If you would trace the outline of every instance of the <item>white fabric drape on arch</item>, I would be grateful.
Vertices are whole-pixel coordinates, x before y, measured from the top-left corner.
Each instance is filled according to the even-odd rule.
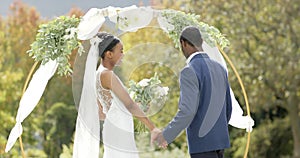
[[[17,139],[21,136],[23,129],[21,124],[27,116],[31,113],[38,103],[45,89],[48,82],[54,74],[56,71],[58,64],[56,61],[49,61],[44,65],[40,65],[40,66],[36,71],[33,76],[29,84],[20,101],[20,102],[16,118],[16,123],[12,130],[11,131],[6,145],[5,152],[8,152],[13,146]]]

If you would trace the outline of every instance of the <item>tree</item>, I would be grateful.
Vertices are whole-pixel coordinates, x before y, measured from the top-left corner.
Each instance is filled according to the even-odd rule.
[[[289,122],[289,118],[280,119],[276,118],[271,123],[267,123],[271,120],[267,120],[264,122],[264,126],[259,126],[255,129],[251,135],[252,135],[251,144],[251,150],[254,152],[249,153],[249,156],[257,158],[272,157],[289,157],[293,150],[292,145],[293,147],[292,142],[291,127],[288,122]],[[232,148],[228,150],[232,151],[232,157],[238,158],[242,158],[243,157],[245,148],[244,147],[240,147],[240,144],[245,144],[246,139],[243,137],[236,137],[232,142]],[[279,129],[278,126],[282,126]]]
[[[1,76],[4,79],[0,81],[2,86],[3,90],[7,89],[8,91],[2,91],[4,101],[6,102],[6,105],[15,105],[10,107],[10,112],[12,113],[16,111],[14,106],[18,105],[18,99],[22,92],[22,88],[25,80],[27,76],[26,75],[29,71],[33,62],[33,60],[29,58],[26,53],[29,47],[30,43],[34,40],[34,36],[36,32],[39,16],[33,8],[29,8],[21,3],[14,2],[11,7],[12,15],[9,15],[6,20],[1,20],[0,23],[1,30],[0,31],[1,40],[0,53],[1,57],[0,64]]]
[[[293,154],[295,158],[300,158],[300,103],[299,83],[300,79],[300,69],[298,68],[300,56],[299,41],[299,29],[296,28],[299,24],[299,17],[300,2],[295,0],[284,1],[276,0],[257,0],[253,1],[241,0],[228,2],[224,0],[212,1],[199,1],[193,0],[185,9],[189,12],[194,12],[202,16],[202,20],[219,28],[222,33],[226,34],[231,43],[231,47],[226,50],[236,66],[242,77],[249,96],[249,102],[255,117],[257,113],[270,113],[267,115],[262,115],[265,119],[269,119],[273,120],[277,117],[282,118],[287,116],[291,127],[291,134],[293,137]],[[236,79],[231,74],[230,78],[232,86],[237,88]],[[242,98],[241,92],[236,92],[238,97]],[[257,125],[265,126],[260,124],[258,119]],[[243,100],[239,99],[242,104],[244,104]]]
[[[68,144],[71,142],[73,134],[75,128],[76,112],[75,106],[71,105],[72,106],[67,106],[66,104],[62,103],[57,103],[53,105],[52,105],[50,109],[45,113],[43,120],[42,127],[45,141],[43,143],[44,148],[48,156],[53,157],[58,157],[59,155],[62,151],[62,145],[64,144]]]
[[[29,7],[23,4],[18,2],[14,2],[11,6],[11,14],[6,17],[7,18],[0,18],[0,79],[1,77],[0,84],[0,109],[1,121],[2,129],[0,135],[0,154],[4,153],[4,149],[7,141],[7,137],[15,122],[14,117],[15,119],[20,98],[22,94],[22,89],[24,85],[27,75],[33,63],[32,59],[28,58],[26,51],[29,47],[30,44],[34,39],[36,32],[37,26],[39,22],[39,16],[35,9]],[[35,133],[29,131],[36,131],[37,124],[36,120],[32,117],[30,125],[24,122],[25,127],[24,130],[23,140],[24,144],[28,144],[28,151],[31,150],[32,145],[38,144],[34,137]],[[12,149],[10,153],[4,155],[15,157],[16,155],[20,155],[16,149]],[[31,152],[27,155],[36,155]],[[18,143],[16,143],[16,147],[18,150]],[[38,149],[34,151],[41,151]]]

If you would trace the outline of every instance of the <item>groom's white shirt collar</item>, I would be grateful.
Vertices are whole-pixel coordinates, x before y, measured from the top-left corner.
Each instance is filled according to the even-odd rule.
[[[201,51],[200,52],[196,52],[190,55],[186,61],[186,64],[189,64],[191,60],[194,56],[198,54],[204,53],[206,52]]]

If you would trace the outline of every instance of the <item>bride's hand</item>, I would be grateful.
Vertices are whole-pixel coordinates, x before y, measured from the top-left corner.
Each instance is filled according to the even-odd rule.
[[[154,128],[151,132],[151,145],[152,145],[156,142],[160,148],[161,148],[165,149],[168,145],[167,141],[164,139],[163,135],[161,130],[157,128]]]
[[[100,102],[97,100],[98,106],[99,120],[103,121],[104,119],[105,121],[106,115],[103,111],[103,108]]]
[[[151,132],[151,145],[153,145],[156,140],[158,136],[161,131],[160,129],[156,128],[154,128]]]

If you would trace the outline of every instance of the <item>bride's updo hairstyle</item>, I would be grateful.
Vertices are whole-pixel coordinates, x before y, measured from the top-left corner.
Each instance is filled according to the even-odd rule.
[[[104,32],[100,32],[95,35],[102,41],[100,41],[98,46],[99,52],[99,56],[103,59],[104,59],[105,53],[105,52],[110,51],[114,50],[113,49],[120,41],[119,39],[111,34]]]

